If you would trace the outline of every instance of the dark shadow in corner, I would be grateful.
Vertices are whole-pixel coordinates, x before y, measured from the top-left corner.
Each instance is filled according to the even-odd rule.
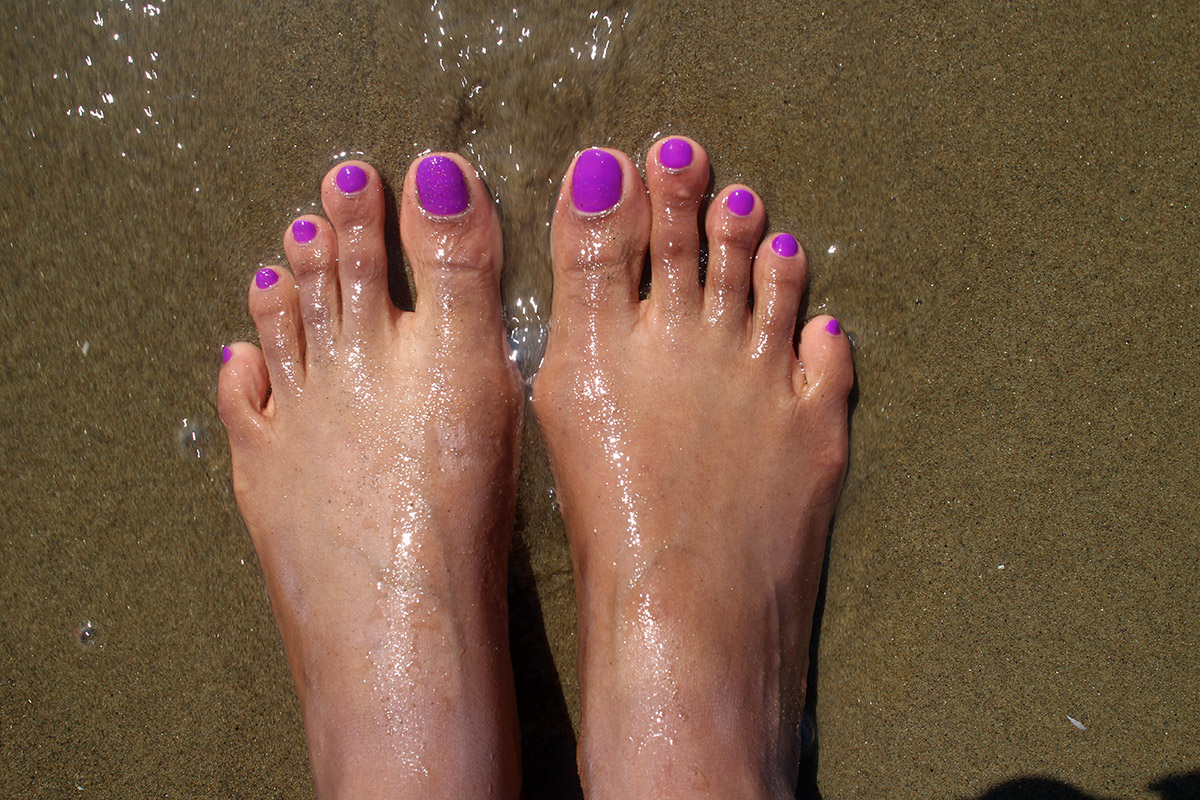
[[[1200,770],[1188,773],[1177,773],[1166,776],[1149,785],[1150,789],[1161,796],[1165,800],[1197,800],[1200,796]]]
[[[1069,784],[1052,778],[1036,777],[1026,777],[1007,781],[996,786],[979,796],[976,800],[1110,800],[1104,796],[1088,794]],[[1150,784],[1148,788],[1165,800],[1197,800],[1200,796],[1200,771],[1187,773],[1177,773],[1166,776]]]
[[[527,546],[519,536],[514,539],[510,560],[508,593],[511,659],[513,663],[522,742],[523,796],[526,800],[583,800],[576,765],[576,740],[559,678],[548,641]],[[517,530],[524,529],[519,508]]]

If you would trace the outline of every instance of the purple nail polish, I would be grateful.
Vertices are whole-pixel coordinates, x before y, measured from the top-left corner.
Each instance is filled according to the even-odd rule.
[[[335,179],[336,184],[341,191],[347,194],[353,194],[361,190],[366,186],[368,179],[366,172],[361,168],[355,165],[347,165],[338,172]]]
[[[773,238],[772,243],[772,248],[777,255],[784,257],[794,257],[799,251],[799,246],[794,237],[786,233],[780,233]]]
[[[837,319],[830,319],[826,324],[825,329],[832,335],[836,336],[840,334],[841,330],[840,325]]]
[[[754,208],[755,199],[753,193],[747,190],[739,189],[730,193],[727,199],[727,205],[730,211],[736,215],[744,217],[750,214]]]
[[[228,362],[232,357],[233,354],[231,349],[227,346],[223,346],[222,351],[221,358],[222,364],[228,363]]]
[[[279,275],[274,269],[267,267],[259,270],[256,274],[255,279],[255,283],[258,289],[263,290],[269,289],[278,281]]]
[[[453,216],[463,213],[468,207],[470,198],[469,189],[461,169],[453,160],[444,156],[433,155],[423,159],[417,166],[415,177],[418,199],[422,207],[431,214],[441,216]]]
[[[596,149],[590,149],[582,153],[577,159],[572,176],[572,201],[576,208],[583,213],[594,213],[606,211],[616,206],[621,199],[623,177],[620,162],[612,154]]]
[[[691,165],[693,161],[693,149],[689,141],[679,138],[670,138],[659,148],[658,157],[661,165],[668,169],[677,170],[683,169]]]
[[[308,220],[299,219],[294,222],[292,228],[293,239],[300,244],[308,243],[314,239],[317,233],[317,228],[315,224]]]

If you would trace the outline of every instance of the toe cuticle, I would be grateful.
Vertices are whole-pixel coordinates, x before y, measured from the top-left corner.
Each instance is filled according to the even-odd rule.
[[[621,200],[623,188],[623,175],[620,163],[616,157],[605,151],[597,149],[589,149],[580,154],[576,161],[571,180],[571,189],[572,201],[576,209],[585,214],[596,214],[606,212],[616,207]]]
[[[305,244],[313,240],[317,234],[317,228],[315,224],[308,220],[299,219],[295,221],[292,226],[292,235],[295,242],[299,244]]]
[[[730,193],[727,198],[727,206],[732,213],[738,216],[743,217],[747,216],[754,210],[755,200],[753,193],[744,189],[737,189]]]
[[[278,281],[279,277],[278,273],[272,268],[267,267],[261,269],[256,273],[255,280],[255,284],[258,289],[263,290],[269,289]]]
[[[663,143],[658,152],[659,163],[668,170],[675,172],[681,171],[691,166],[694,159],[693,147],[687,140],[680,138],[670,138]]]
[[[838,320],[834,318],[828,321],[825,326],[826,331],[832,335],[836,336],[841,334],[841,328]]]
[[[799,251],[799,245],[795,238],[789,234],[785,233],[780,233],[775,236],[771,245],[774,252],[778,255],[782,257],[788,258],[796,256]]]
[[[442,217],[458,216],[468,209],[470,202],[469,188],[462,170],[454,160],[444,156],[434,155],[425,158],[417,165],[415,181],[418,200],[423,210],[432,215]]]
[[[339,190],[348,195],[354,194],[362,190],[368,183],[367,173],[360,167],[352,164],[346,166],[339,170],[335,178],[335,182]]]
[[[232,357],[233,353],[230,347],[223,345],[221,355],[221,363],[224,364],[229,362]]]

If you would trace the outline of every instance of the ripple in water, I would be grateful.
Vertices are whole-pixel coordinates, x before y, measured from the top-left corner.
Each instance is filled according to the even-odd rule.
[[[181,425],[177,432],[177,443],[179,455],[188,460],[206,460],[209,452],[209,435],[208,430],[196,417],[185,417],[182,421]]]

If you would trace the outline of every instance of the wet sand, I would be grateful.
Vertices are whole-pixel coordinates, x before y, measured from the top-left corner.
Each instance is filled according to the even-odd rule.
[[[298,710],[254,555],[231,496],[227,447],[213,405],[219,344],[253,335],[243,297],[256,265],[281,261],[284,225],[317,202],[319,177],[344,153],[363,153],[395,188],[410,158],[429,148],[458,150],[480,164],[500,201],[508,250],[505,295],[519,339],[536,342],[550,296],[546,227],[557,184],[574,150],[601,143],[642,155],[659,131],[688,133],[710,148],[717,185],[744,180],[764,195],[773,227],[793,231],[811,253],[811,313],[836,313],[853,338],[858,379],[850,472],[834,527],[820,630],[815,701],[821,739],[804,781],[826,798],[1188,797],[1200,792],[1200,611],[1198,541],[1200,146],[1195,130],[1200,106],[1200,12],[1173,3],[1077,10],[991,4],[661,3],[588,7],[542,3],[505,8],[432,0],[428,6],[381,2],[240,5],[215,13],[213,4],[12,9],[1,34],[0,104],[5,120],[0,211],[6,256],[0,287],[0,500],[4,613],[0,620],[0,795],[8,797],[311,797]],[[511,589],[529,798],[574,797],[572,724],[577,722],[574,612],[568,553],[536,431],[528,431]]]

